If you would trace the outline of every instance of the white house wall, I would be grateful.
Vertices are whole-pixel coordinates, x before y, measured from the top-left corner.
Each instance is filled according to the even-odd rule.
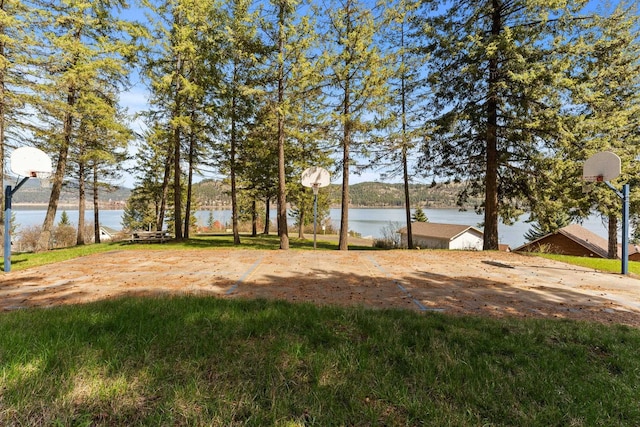
[[[450,243],[450,249],[461,250],[483,250],[483,236],[468,231],[453,239]]]

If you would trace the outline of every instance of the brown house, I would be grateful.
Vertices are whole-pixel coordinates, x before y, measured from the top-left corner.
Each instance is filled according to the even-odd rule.
[[[543,252],[575,256],[580,256],[602,258],[608,258],[608,241],[596,234],[577,224],[571,224],[555,232],[516,248],[514,251],[527,252]],[[629,260],[640,260],[640,253],[636,246],[629,245]],[[621,249],[619,244],[618,253],[618,258],[621,258]]]

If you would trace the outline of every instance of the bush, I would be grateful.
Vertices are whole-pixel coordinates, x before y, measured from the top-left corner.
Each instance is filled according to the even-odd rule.
[[[54,228],[52,235],[53,241],[52,248],[61,248],[70,247],[75,245],[77,241],[77,235],[75,227],[68,225],[59,225]]]
[[[22,229],[18,233],[18,239],[14,240],[13,250],[17,252],[32,252],[36,250],[38,240],[40,236],[42,230],[41,226],[37,226],[33,225]]]
[[[390,222],[381,229],[382,238],[374,239],[373,245],[375,248],[388,249],[397,249],[401,248],[401,237],[398,231],[400,227],[399,223]]]

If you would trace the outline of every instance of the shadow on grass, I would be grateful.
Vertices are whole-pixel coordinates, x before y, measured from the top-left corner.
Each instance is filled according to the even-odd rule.
[[[640,421],[636,393],[639,387],[637,349],[640,344],[640,333],[630,328],[580,325],[568,322],[511,321],[429,315],[419,316],[407,311],[352,310],[260,300],[226,301],[209,298],[180,297],[143,300],[127,298],[81,306],[11,313],[0,318],[0,354],[4,368],[0,422],[4,425],[449,425],[468,426],[483,424],[545,426],[558,424],[558,419],[579,420],[582,425],[637,425]],[[349,280],[342,275],[325,281]]]

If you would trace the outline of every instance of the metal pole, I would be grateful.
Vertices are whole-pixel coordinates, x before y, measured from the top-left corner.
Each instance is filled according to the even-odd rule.
[[[11,228],[11,206],[12,188],[9,184],[5,188],[5,196],[4,231],[4,272],[10,272],[11,268],[11,238],[10,234]]]
[[[622,194],[623,207],[622,222],[622,264],[621,273],[624,275],[628,274],[628,251],[629,229],[629,184],[624,184]]]
[[[4,220],[5,224],[4,231],[4,272],[11,272],[11,211],[12,197],[29,178],[28,176],[19,181],[14,190],[9,184],[5,188],[5,215]]]
[[[317,212],[317,200],[318,188],[320,188],[316,185],[315,184],[313,188],[314,194],[314,251],[316,248],[316,232]]]

